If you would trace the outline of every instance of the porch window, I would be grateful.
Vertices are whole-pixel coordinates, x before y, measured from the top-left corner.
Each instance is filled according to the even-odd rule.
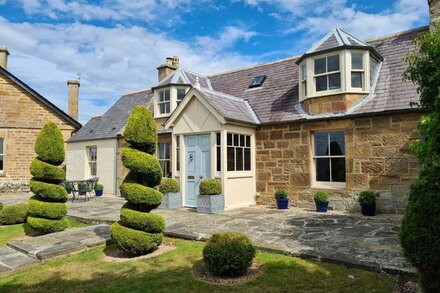
[[[176,136],[176,171],[180,171],[180,136]]]
[[[0,138],[0,174],[4,172],[4,139],[2,138]]]
[[[341,79],[340,68],[339,55],[335,55],[317,59],[314,60],[314,72],[316,91],[324,91],[336,89],[340,89],[341,85]]]
[[[87,148],[88,158],[89,172],[91,177],[96,177],[97,175],[97,147],[95,146],[90,146],[88,147]]]
[[[170,90],[168,89],[159,92],[159,103],[158,101],[159,109],[159,113],[162,114],[169,114],[170,112]]]
[[[216,133],[216,169],[219,173],[221,170],[221,135],[220,133]]]
[[[251,168],[251,163],[250,140],[250,135],[235,134],[229,133],[227,135],[227,171],[249,171]]]
[[[343,131],[335,131],[331,132],[318,132],[314,133],[314,161],[316,177],[316,182],[335,182],[344,183],[346,182],[345,155],[345,136]]]
[[[168,142],[161,142],[159,143],[158,154],[158,159],[160,163],[161,167],[163,171],[163,177],[168,177],[170,174],[170,143]]]

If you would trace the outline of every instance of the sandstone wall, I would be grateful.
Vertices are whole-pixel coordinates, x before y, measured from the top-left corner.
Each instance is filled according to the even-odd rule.
[[[304,207],[313,207],[313,195],[319,190],[312,186],[311,172],[313,167],[312,160],[312,135],[313,131],[338,130],[344,130],[346,143],[346,188],[338,190],[326,190],[331,195],[330,206],[337,210],[350,210],[359,209],[356,201],[359,191],[370,189],[380,192],[378,207],[378,212],[387,212],[398,213],[402,212],[406,202],[410,185],[418,175],[419,166],[417,160],[411,153],[409,146],[409,141],[418,137],[417,125],[421,114],[405,114],[380,117],[306,122],[265,126],[258,129],[256,134],[257,142],[256,162],[257,166],[257,192],[259,192],[258,203],[263,204],[274,204],[273,192],[276,188],[283,187],[288,190],[292,204]]]
[[[32,160],[36,155],[34,151],[34,147],[35,141],[44,124],[49,121],[55,122],[60,128],[65,139],[66,140],[71,137],[74,127],[68,124],[57,114],[23,90],[9,79],[0,74],[0,137],[4,139],[4,171],[0,176],[0,191],[18,190],[27,189],[28,182],[31,177],[29,167]]]

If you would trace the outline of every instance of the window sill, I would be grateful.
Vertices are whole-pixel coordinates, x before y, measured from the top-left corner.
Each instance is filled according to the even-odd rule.
[[[344,183],[339,184],[317,183],[313,183],[311,187],[312,190],[317,190],[317,191],[321,190],[338,191],[346,191],[346,184]]]

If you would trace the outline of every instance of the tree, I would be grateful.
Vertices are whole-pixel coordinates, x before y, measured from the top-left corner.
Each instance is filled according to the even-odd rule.
[[[399,237],[406,257],[418,270],[422,286],[425,292],[440,292],[440,166],[440,97],[439,93],[440,81],[440,30],[436,29],[434,31],[420,34],[415,41],[417,50],[406,58],[409,67],[404,74],[405,79],[412,81],[417,85],[420,96],[420,103],[418,107],[429,112],[420,119],[419,128],[422,139],[413,142],[411,146],[421,164],[420,174],[416,182],[412,185]]]
[[[31,162],[30,171],[33,177],[30,182],[30,188],[34,195],[29,199],[28,208],[28,223],[33,229],[43,233],[50,233],[64,230],[67,226],[64,218],[67,213],[67,207],[65,203],[68,197],[65,189],[58,184],[65,180],[65,174],[64,170],[58,167],[63,162],[65,157],[64,140],[60,130],[56,124],[52,122],[48,122],[42,129],[37,138],[35,145],[35,150],[37,157]]]
[[[133,110],[127,122],[124,133],[124,138],[130,145],[130,147],[125,147],[121,149],[123,165],[130,170],[120,187],[121,194],[128,202],[121,207],[120,221],[112,225],[111,230],[111,237],[119,248],[128,253],[135,255],[141,255],[152,251],[160,245],[163,237],[162,232],[165,227],[165,221],[162,216],[148,212],[160,205],[162,198],[162,194],[154,188],[160,183],[162,172],[158,159],[154,155],[157,144],[157,137],[156,126],[152,115],[149,110],[142,106],[136,106]]]

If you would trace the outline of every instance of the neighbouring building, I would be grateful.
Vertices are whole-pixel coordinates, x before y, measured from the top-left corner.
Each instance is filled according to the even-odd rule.
[[[145,105],[153,112],[158,128],[159,141],[157,155],[165,176],[176,178],[180,184],[184,206],[195,207],[200,179],[214,177],[221,181],[227,209],[257,204],[273,204],[275,188],[287,188],[293,206],[313,206],[313,194],[321,189],[330,193],[330,206],[337,210],[357,209],[356,197],[361,190],[371,189],[379,192],[379,210],[387,212],[403,212],[410,186],[418,175],[419,165],[409,148],[410,141],[419,137],[417,126],[422,113],[409,105],[420,100],[415,85],[402,79],[402,74],[406,67],[403,58],[414,49],[413,41],[417,34],[430,30],[427,26],[366,41],[361,40],[339,28],[334,29],[302,55],[252,67],[206,76],[181,68],[177,57],[167,58],[166,63],[158,67],[158,83],[150,88],[122,96],[104,115],[93,118],[68,141],[67,175],[72,179],[81,179],[93,176],[99,176],[107,193],[118,194],[118,189],[126,173],[121,163],[119,150],[123,143],[124,126],[131,111],[135,105]],[[438,1],[432,1],[431,12],[440,10],[432,6]],[[430,17],[435,18],[439,13],[433,13]]]
[[[15,76],[7,69],[9,51],[5,48],[0,48],[0,191],[23,190],[27,190],[29,180],[31,176],[29,169],[31,162],[35,157],[34,147],[35,141],[42,127],[49,121],[56,123],[60,128],[65,139],[69,139],[73,133],[79,129],[82,125],[76,120],[78,116],[74,117],[67,114]],[[77,89],[79,86],[79,81],[69,81],[69,91],[76,88],[76,96],[69,94],[70,103],[75,104],[77,109],[78,100]]]

